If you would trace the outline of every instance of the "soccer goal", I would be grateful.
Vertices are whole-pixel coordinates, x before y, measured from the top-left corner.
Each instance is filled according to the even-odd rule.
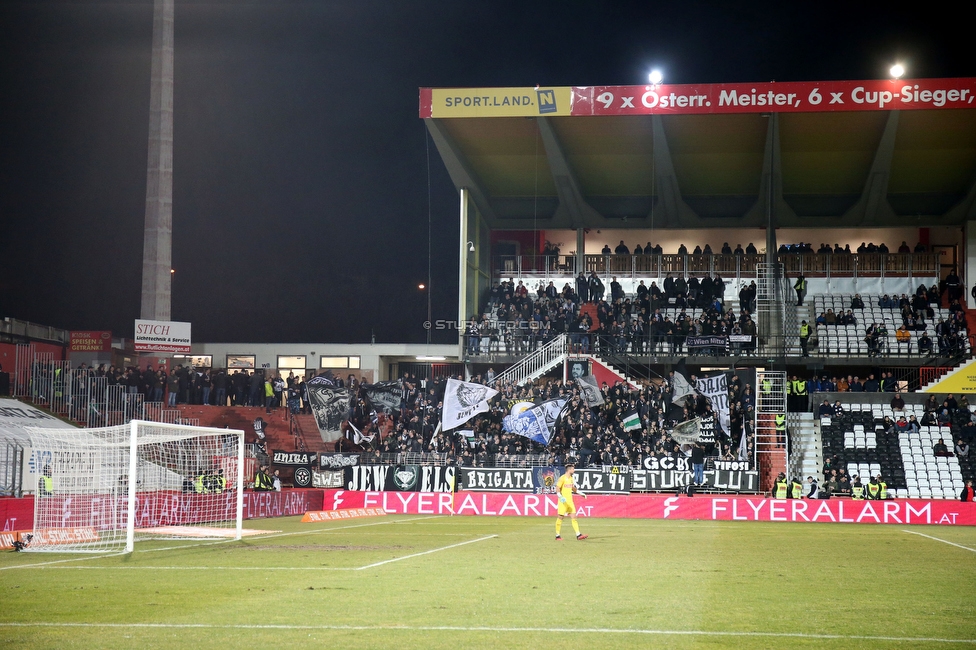
[[[37,475],[33,535],[25,550],[56,552],[132,552],[136,540],[152,539],[241,538],[243,507],[244,455],[244,431],[133,420],[127,425],[87,429],[27,428],[32,444],[32,462]]]

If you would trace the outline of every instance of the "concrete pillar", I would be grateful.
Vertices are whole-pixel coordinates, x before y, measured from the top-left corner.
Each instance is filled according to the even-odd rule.
[[[173,122],[174,38],[174,0],[155,0],[154,7],[150,103],[149,137],[141,308],[141,318],[146,319],[171,321],[172,217]]]
[[[576,235],[576,275],[578,275],[580,271],[584,271],[585,259],[585,228],[577,228]]]
[[[965,238],[964,250],[962,255],[964,262],[964,267],[959,269],[961,277],[966,285],[965,298],[970,309],[976,307],[972,298],[971,290],[976,284],[976,221],[966,221],[964,228]]]

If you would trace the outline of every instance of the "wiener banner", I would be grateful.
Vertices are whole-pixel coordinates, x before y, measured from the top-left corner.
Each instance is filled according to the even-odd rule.
[[[631,494],[627,495],[596,495],[576,500],[579,517],[614,518],[811,523],[838,523],[976,525],[976,503],[941,500],[856,501],[845,499],[817,500],[783,500],[760,497],[718,496],[687,497]],[[483,492],[433,493],[357,492],[326,489],[323,500],[323,510],[367,507],[382,508],[389,514],[555,517],[558,503],[556,495],[524,493],[493,493]]]

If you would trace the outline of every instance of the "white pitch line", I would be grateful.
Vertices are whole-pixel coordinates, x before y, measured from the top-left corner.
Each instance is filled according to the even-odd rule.
[[[356,528],[403,523],[408,523],[414,521],[444,517],[444,515],[435,515],[405,520],[387,520],[379,522],[316,529],[256,536],[252,539],[265,539],[288,536],[317,534]],[[124,553],[95,554],[91,556],[12,566],[0,567],[0,571],[14,569],[44,567],[69,562],[75,562],[99,559],[116,556],[127,555]],[[173,550],[187,549],[226,543],[243,540],[228,539],[206,542],[193,543],[159,548],[143,549],[136,549],[136,553],[146,553]],[[109,567],[69,567],[74,568],[111,568]],[[347,568],[336,568],[332,570],[351,570]]]
[[[366,625],[250,624],[162,623],[108,623],[0,622],[0,628],[96,628],[119,629],[172,629],[247,630],[356,631],[401,632],[424,632],[443,631],[448,632],[533,633],[620,635],[730,637],[788,638],[824,640],[880,641],[884,642],[976,644],[976,639],[828,634],[793,632],[737,631],[679,630],[626,628],[556,628],[532,627],[453,626]]]
[[[976,549],[951,542],[951,541],[946,540],[915,531],[907,530],[902,529],[902,532],[908,533],[920,536],[962,549],[970,551],[976,553]]]
[[[363,570],[372,568],[403,560],[426,555],[458,547],[498,537],[498,535],[487,536],[430,550],[375,563],[361,567],[358,567],[354,570]]]

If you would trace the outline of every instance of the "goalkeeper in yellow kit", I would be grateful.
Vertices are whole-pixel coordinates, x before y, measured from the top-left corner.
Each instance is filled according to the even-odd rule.
[[[577,520],[576,509],[573,499],[574,493],[586,498],[585,494],[577,490],[575,484],[573,476],[575,471],[575,465],[571,463],[566,463],[565,472],[558,480],[556,484],[556,491],[558,495],[557,520],[555,525],[556,531],[556,541],[561,540],[561,528],[564,517],[569,514],[577,540],[587,539],[587,535],[581,534]]]

